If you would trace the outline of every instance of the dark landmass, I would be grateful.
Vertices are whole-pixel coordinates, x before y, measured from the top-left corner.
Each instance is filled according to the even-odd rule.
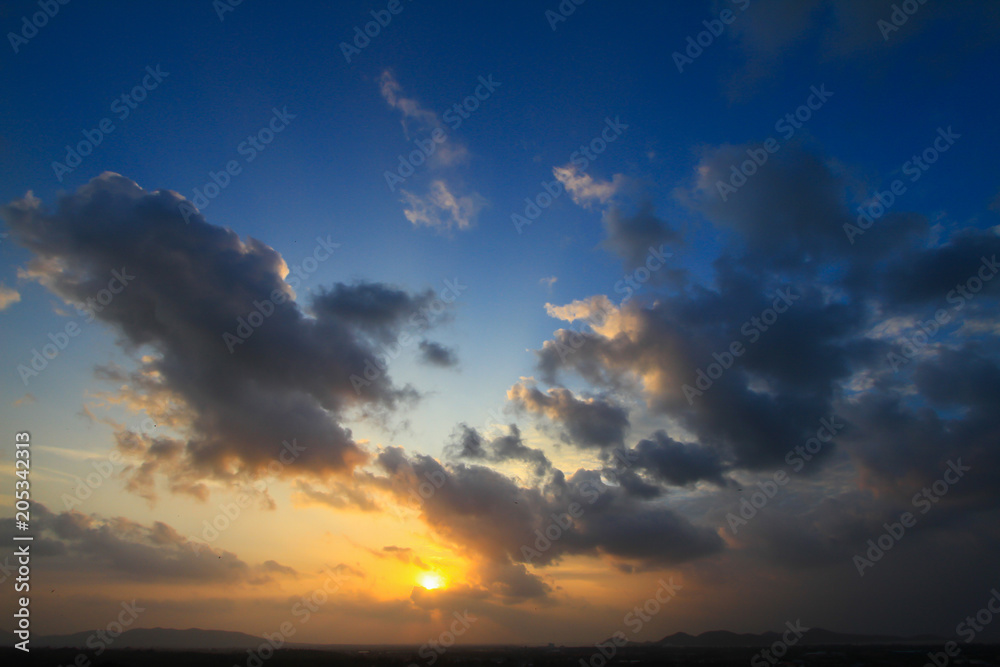
[[[679,648],[649,644],[621,647],[607,660],[593,647],[453,647],[433,661],[434,667],[476,666],[481,667],[603,667],[607,665],[652,665],[718,667],[734,665],[766,666],[771,664],[825,667],[865,666],[884,667],[921,667],[931,663],[928,653],[941,653],[942,645],[923,646],[834,646],[824,647],[792,646],[783,658],[772,663],[761,657],[759,648],[747,647],[717,648],[697,647]],[[91,650],[63,649],[34,649],[28,654],[9,648],[0,648],[0,664],[78,667],[314,667],[328,666],[431,667],[430,658],[419,655],[417,647],[371,647],[357,650],[332,650],[280,649],[265,659],[245,651],[189,651],[110,649],[97,656]],[[939,658],[938,667],[957,665],[1000,666],[1000,645],[963,645],[959,656]]]
[[[659,646],[670,647],[766,647],[782,639],[782,632],[767,632],[759,634],[744,633],[740,634],[727,631],[710,631],[695,636],[685,633],[674,633],[654,643]],[[887,635],[869,635],[840,633],[819,628],[814,628],[807,631],[797,640],[797,644],[807,646],[854,645],[895,645],[910,644],[923,645],[944,644],[948,638],[931,635],[923,635],[912,637],[902,637]]]
[[[239,632],[197,629],[142,628],[128,630],[109,643],[98,639],[95,631],[86,631],[65,635],[34,636],[29,644],[33,648],[88,648],[92,648],[107,643],[109,649],[218,650],[233,649],[255,649],[265,643],[263,638]],[[656,642],[628,642],[631,647],[657,646],[667,648],[718,648],[767,647],[782,639],[782,632],[767,632],[759,634],[710,631],[696,636],[681,632],[670,635]],[[813,627],[795,642],[801,646],[869,645],[943,645],[948,638],[929,635],[906,637],[879,635],[846,634]],[[289,642],[281,648],[349,652],[371,649],[371,645],[324,644]],[[10,632],[0,634],[0,646],[13,646],[15,638]],[[614,641],[609,639],[603,642],[614,646]]]
[[[712,631],[699,634],[675,633],[655,642],[630,643],[620,647],[610,640],[594,646],[560,647],[465,646],[439,650],[409,645],[328,645],[289,643],[275,650],[264,639],[239,632],[193,629],[130,629],[105,646],[94,631],[32,638],[28,654],[13,648],[14,635],[4,632],[0,638],[0,665],[37,665],[75,667],[118,666],[251,667],[310,667],[318,665],[436,667],[467,665],[502,667],[604,667],[608,665],[697,665],[708,667],[727,665],[748,665],[756,667],[775,665],[823,666],[844,665],[925,666],[975,665],[1000,667],[1000,645],[958,645],[959,653],[951,657],[944,652],[947,638],[930,636],[904,637],[839,633],[817,628],[808,630],[778,657],[766,651],[782,641],[782,632],[769,632],[758,634]]]

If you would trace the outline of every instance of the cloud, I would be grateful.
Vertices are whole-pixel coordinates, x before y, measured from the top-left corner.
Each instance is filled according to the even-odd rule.
[[[960,68],[964,62],[979,55],[988,39],[1000,26],[1000,17],[992,8],[973,1],[946,3],[921,3],[915,13],[907,13],[905,25],[895,26],[890,19],[896,0],[777,0],[772,2],[756,4],[738,17],[729,30],[743,54],[737,61],[741,65],[729,81],[730,95],[735,97],[760,88],[761,79],[771,77],[789,62],[826,62],[838,60],[851,64],[863,64],[862,75],[886,77],[892,72],[888,64],[883,65],[872,55],[887,52],[887,58],[906,58],[917,63],[929,76],[940,77]],[[960,46],[945,53],[935,49],[921,49],[911,53],[905,47],[917,40],[933,25],[935,40],[942,39]]]
[[[695,525],[671,509],[635,498],[618,486],[608,486],[602,481],[600,471],[579,471],[569,480],[557,469],[539,486],[519,486],[515,481],[493,469],[479,465],[458,464],[446,467],[426,455],[407,456],[401,448],[391,447],[381,451],[374,463],[386,476],[373,476],[369,481],[395,494],[399,502],[416,505],[424,522],[441,537],[474,557],[482,583],[495,595],[513,600],[548,597],[551,588],[535,573],[526,569],[527,563],[536,568],[550,565],[571,554],[601,556],[633,563],[640,568],[663,567],[719,552],[724,545],[714,530]],[[544,531],[555,515],[564,514],[575,501],[583,511],[550,547],[534,554],[530,551],[539,539],[536,531]],[[464,451],[484,452],[480,436],[465,427],[458,439]],[[419,499],[410,491],[426,480],[434,480],[435,492]],[[520,435],[512,428],[509,438],[517,439]],[[469,439],[480,444],[465,447]]]
[[[352,378],[364,378],[366,360],[375,358],[378,344],[394,338],[405,326],[433,324],[423,308],[433,298],[430,291],[414,294],[380,283],[338,284],[314,297],[307,316],[285,279],[289,271],[280,254],[256,239],[241,240],[233,231],[212,225],[196,214],[187,225],[177,206],[186,200],[171,191],[148,192],[121,175],[106,173],[59,200],[58,209],[49,213],[30,195],[5,207],[2,212],[16,241],[34,254],[25,272],[69,303],[80,305],[106,287],[116,273],[134,276],[95,317],[114,327],[124,350],[138,357],[135,371],[105,370],[103,376],[121,385],[125,405],[143,409],[159,423],[173,419],[183,435],[174,439],[131,433],[119,434],[119,447],[134,460],[135,484],[147,491],[154,472],[168,474],[172,488],[205,497],[198,480],[210,477],[225,479],[264,474],[268,465],[284,456],[283,474],[319,477],[348,473],[369,458],[342,423],[349,409],[388,410],[417,397],[412,387],[397,387],[386,373],[375,382],[355,383]],[[240,323],[259,310],[266,315],[245,340],[233,345]],[[300,448],[290,462],[285,443],[295,440]]]
[[[552,464],[541,450],[528,447],[523,443],[520,431],[515,424],[508,425],[508,434],[487,442],[479,432],[463,423],[459,425],[452,443],[446,447],[445,451],[455,458],[497,463],[503,463],[509,461],[520,461],[534,465],[534,475],[541,477],[551,470]]]
[[[272,582],[275,577],[293,577],[298,574],[294,569],[269,560],[259,565],[249,565],[232,552],[214,548],[204,543],[190,541],[167,524],[157,521],[147,526],[123,517],[107,518],[72,511],[53,513],[44,504],[36,502],[32,504],[32,528],[36,536],[32,553],[47,561],[46,569],[114,573],[115,578],[143,582],[212,583],[222,582],[260,585]],[[0,519],[0,534],[9,535],[14,534],[14,518]]]
[[[0,284],[0,311],[3,311],[15,303],[21,302],[21,295],[16,289],[9,288],[2,284]]]
[[[651,202],[644,202],[636,213],[630,216],[626,214],[619,207],[614,207],[604,213],[603,221],[607,237],[601,245],[622,258],[626,267],[630,269],[645,265],[651,251],[660,251],[662,245],[679,242],[681,238],[680,233],[655,216]]]
[[[416,99],[403,96],[401,86],[390,71],[386,70],[380,78],[380,90],[387,103],[402,114],[402,120],[407,139],[411,138],[411,130],[420,139],[434,146],[433,153],[426,157],[427,171],[438,172],[443,168],[453,166],[469,161],[469,149],[449,134],[436,113],[422,107]],[[440,174],[432,180],[426,195],[420,196],[409,190],[401,189],[405,217],[416,227],[425,226],[441,231],[470,229],[487,200],[475,191],[468,194],[462,194],[454,183],[450,184]]]
[[[383,558],[390,557],[406,564],[412,564],[423,570],[428,570],[432,568],[419,557],[415,555],[412,548],[391,545],[383,547],[381,551],[371,549],[367,550],[378,558]]]
[[[346,483],[335,480],[327,482],[326,488],[320,488],[304,480],[296,480],[296,488],[299,493],[293,498],[296,502],[305,504],[314,503],[327,506],[341,510],[356,510],[364,512],[377,512],[383,509],[376,501],[364,488],[353,483]]]
[[[563,167],[554,167],[553,174],[561,182],[575,203],[588,209],[594,201],[604,204],[624,189],[628,182],[622,174],[615,174],[610,181],[603,181],[595,180],[591,175],[581,172],[576,165],[570,164]]]
[[[391,72],[387,70],[382,75],[379,82],[381,94],[388,104],[402,113],[404,128],[407,127],[407,120],[415,121],[420,128],[434,128],[441,127],[441,123],[435,112],[423,108],[417,100],[402,96],[402,88]]]
[[[20,398],[14,401],[13,405],[16,406],[29,405],[37,402],[37,397],[33,394],[31,392],[27,392]]]
[[[710,481],[721,486],[724,482],[722,475],[724,468],[717,452],[709,448],[689,443],[678,443],[661,430],[656,432],[648,439],[641,440],[635,447],[637,457],[635,467],[647,470],[657,478],[676,486],[690,485],[701,480]]]
[[[654,302],[614,305],[601,295],[546,309],[554,318],[586,325],[577,330],[559,329],[536,351],[540,378],[551,385],[580,380],[586,389],[635,398],[642,409],[630,415],[631,422],[665,420],[670,426],[635,446],[640,458],[621,485],[640,499],[659,495],[651,483],[687,486],[703,480],[722,485],[728,475],[746,476],[787,467],[787,456],[815,436],[822,420],[834,418],[846,426],[814,456],[801,475],[819,485],[832,474],[831,465],[848,466],[855,476],[847,483],[868,486],[881,498],[904,499],[939,477],[946,462],[960,457],[988,476],[1000,468],[988,434],[996,432],[997,418],[989,408],[1000,396],[1000,340],[992,323],[1000,295],[1000,280],[983,280],[1000,249],[997,233],[985,228],[934,235],[925,218],[896,207],[852,245],[843,233],[843,224],[854,221],[859,194],[872,191],[822,153],[791,144],[774,154],[743,188],[723,199],[716,185],[752,146],[706,147],[690,184],[677,191],[677,199],[727,235],[706,284],[691,284],[679,291],[657,291]],[[986,511],[997,507],[997,494],[970,478],[952,501]],[[541,415],[551,411],[555,398],[521,384],[511,391],[511,398]],[[917,354],[898,371],[886,362],[890,352],[900,353],[903,336],[919,341]],[[831,535],[818,530],[812,547],[802,547],[800,562],[827,558],[828,552],[813,548]],[[703,392],[685,393],[714,364],[718,367],[702,380]],[[772,312],[764,330],[760,317],[778,304],[783,313]],[[929,327],[938,311],[948,322]],[[738,357],[729,352],[736,341],[743,347]]]
[[[508,390],[507,399],[520,409],[542,415],[564,427],[566,435],[564,439],[579,447],[590,447],[605,448],[623,444],[624,435],[629,425],[628,413],[625,409],[606,400],[597,398],[579,399],[569,390],[557,387],[549,389],[544,393],[524,382],[519,382]]]
[[[441,367],[455,367],[458,363],[458,359],[454,350],[437,343],[430,341],[421,341],[419,344],[421,362],[428,364]]]
[[[461,230],[472,228],[477,216],[485,204],[485,200],[476,193],[464,196],[455,195],[443,180],[437,179],[432,182],[428,193],[422,197],[418,196],[407,190],[401,190],[406,207],[403,215],[415,226],[428,226],[440,231],[449,231],[454,228]]]

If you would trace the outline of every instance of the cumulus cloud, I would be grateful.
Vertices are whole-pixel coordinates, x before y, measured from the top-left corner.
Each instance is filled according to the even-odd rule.
[[[119,434],[119,446],[134,462],[134,484],[148,492],[154,472],[168,474],[174,487],[204,497],[203,479],[263,474],[268,465],[284,456],[283,473],[319,477],[348,473],[369,458],[342,423],[350,409],[389,410],[417,396],[412,387],[398,387],[386,373],[375,382],[351,381],[365,376],[365,362],[374,358],[379,343],[393,339],[404,326],[432,321],[423,310],[432,297],[431,291],[414,294],[380,283],[339,284],[318,294],[305,312],[285,279],[289,269],[276,251],[254,238],[241,240],[233,231],[209,224],[201,215],[193,215],[187,225],[177,207],[186,200],[171,191],[148,192],[121,175],[106,173],[60,199],[56,210],[48,211],[31,195],[7,205],[2,212],[16,241],[34,253],[25,273],[71,304],[82,306],[120,273],[128,282],[95,316],[114,328],[124,349],[137,357],[135,371],[106,371],[104,376],[121,384],[131,407],[145,409],[158,422],[174,419],[182,434],[174,439],[130,432]],[[247,338],[238,323],[260,309],[266,316]],[[285,443],[298,442],[293,456]]]
[[[637,456],[635,467],[647,470],[654,476],[672,485],[683,486],[702,480],[710,481],[720,485],[724,485],[723,476],[724,466],[716,450],[689,443],[681,443],[672,439],[663,431],[658,431],[649,438],[639,441],[635,448]]]
[[[509,433],[487,442],[477,430],[461,423],[452,443],[446,447],[446,451],[456,458],[501,463],[509,461],[519,461],[534,465],[534,471],[537,476],[542,476],[552,468],[552,464],[541,450],[528,447],[524,444],[520,431],[514,423],[508,426]]]
[[[620,484],[637,497],[659,496],[659,485],[689,486],[701,480],[722,486],[731,475],[748,476],[785,467],[789,456],[814,436],[825,418],[845,425],[811,460],[802,476],[818,486],[830,477],[832,461],[853,471],[853,482],[872,488],[880,500],[867,499],[864,512],[884,517],[896,502],[938,478],[948,460],[961,459],[989,476],[1000,468],[987,434],[996,432],[997,418],[986,406],[996,402],[1000,362],[1000,341],[992,322],[1000,293],[996,255],[1000,255],[999,237],[992,230],[972,228],[950,233],[933,232],[925,218],[897,207],[851,245],[842,226],[855,221],[860,189],[842,167],[818,151],[791,144],[782,147],[745,187],[724,197],[717,185],[754,145],[706,147],[689,184],[676,192],[679,201],[727,235],[709,281],[669,293],[659,290],[651,302],[614,305],[603,295],[546,308],[550,315],[566,322],[584,322],[583,328],[559,329],[536,351],[540,378],[551,385],[580,380],[590,390],[637,397],[642,410],[629,419],[664,420],[671,425],[635,446],[639,459]],[[988,512],[997,506],[997,495],[972,478],[953,494],[952,502]],[[511,390],[511,399],[539,414],[556,416],[557,392],[546,394],[522,384]],[[821,531],[798,551],[800,562],[826,562],[831,551],[818,547],[834,533]],[[887,361],[907,345],[917,350],[896,369]],[[843,532],[858,535],[873,524],[866,522]],[[734,342],[741,345],[740,355],[730,354]],[[945,322],[931,327],[935,313]]]
[[[447,467],[427,455],[408,456],[401,448],[390,447],[380,452],[374,464],[385,475],[372,477],[370,482],[395,495],[400,503],[415,504],[424,522],[443,538],[469,554],[480,566],[477,572],[484,586],[502,599],[540,598],[549,596],[552,588],[535,572],[527,569],[548,566],[571,554],[601,556],[641,568],[662,567],[719,552],[724,545],[713,529],[696,525],[669,508],[634,497],[619,486],[605,485],[600,471],[579,471],[568,479],[557,469],[538,486],[520,486],[512,479],[489,467],[459,463]],[[538,538],[535,530],[544,530],[555,515],[565,514],[574,501],[584,510],[547,550],[531,553]],[[464,429],[459,440],[463,451],[478,453],[488,450],[470,429]],[[419,499],[410,491],[425,480],[434,480],[435,492]]]
[[[629,423],[627,410],[606,400],[598,398],[577,398],[570,390],[556,387],[543,392],[523,381],[513,385],[506,396],[515,406],[526,411],[542,415],[565,428],[566,440],[580,447],[591,447],[604,448],[622,444]]]

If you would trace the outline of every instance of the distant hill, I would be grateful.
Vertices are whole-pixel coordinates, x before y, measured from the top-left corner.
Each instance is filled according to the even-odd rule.
[[[203,650],[256,648],[265,639],[239,632],[213,630],[150,628],[127,630],[110,644],[108,648],[163,649],[192,649]],[[86,641],[93,635],[95,631],[84,631],[66,635],[51,635],[32,638],[30,645],[34,648],[87,648]]]
[[[743,647],[766,647],[782,638],[782,632],[765,632],[760,634],[744,633],[740,634],[727,631],[708,631],[695,636],[681,632],[670,635],[650,644],[666,647],[707,647],[720,648]],[[930,635],[924,635],[908,638],[889,635],[870,635],[841,633],[819,628],[814,628],[805,632],[797,644],[810,646],[833,645],[878,645],[943,643],[947,638]]]
[[[128,630],[114,640],[109,648],[132,649],[203,650],[207,651],[256,648],[266,641],[262,638],[240,632],[196,629],[145,628]],[[723,631],[708,631],[695,636],[681,631],[654,642],[629,642],[630,645],[687,648],[719,648],[766,647],[781,639],[781,632],[767,632],[758,634]],[[808,646],[851,645],[890,645],[903,644],[916,645],[943,644],[947,638],[930,635],[907,637],[839,633],[819,628],[813,628],[806,632],[798,644]],[[86,642],[96,631],[85,631],[66,635],[33,636],[30,641],[31,648],[87,648]],[[292,648],[340,651],[367,648],[367,645],[331,645],[289,642],[285,647]],[[0,646],[11,647],[18,639],[10,632],[0,631]]]

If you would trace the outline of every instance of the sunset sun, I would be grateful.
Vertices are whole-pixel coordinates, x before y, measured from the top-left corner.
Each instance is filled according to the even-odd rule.
[[[424,589],[432,590],[444,587],[445,583],[444,579],[441,575],[431,572],[425,572],[420,575],[419,579],[419,583]]]

